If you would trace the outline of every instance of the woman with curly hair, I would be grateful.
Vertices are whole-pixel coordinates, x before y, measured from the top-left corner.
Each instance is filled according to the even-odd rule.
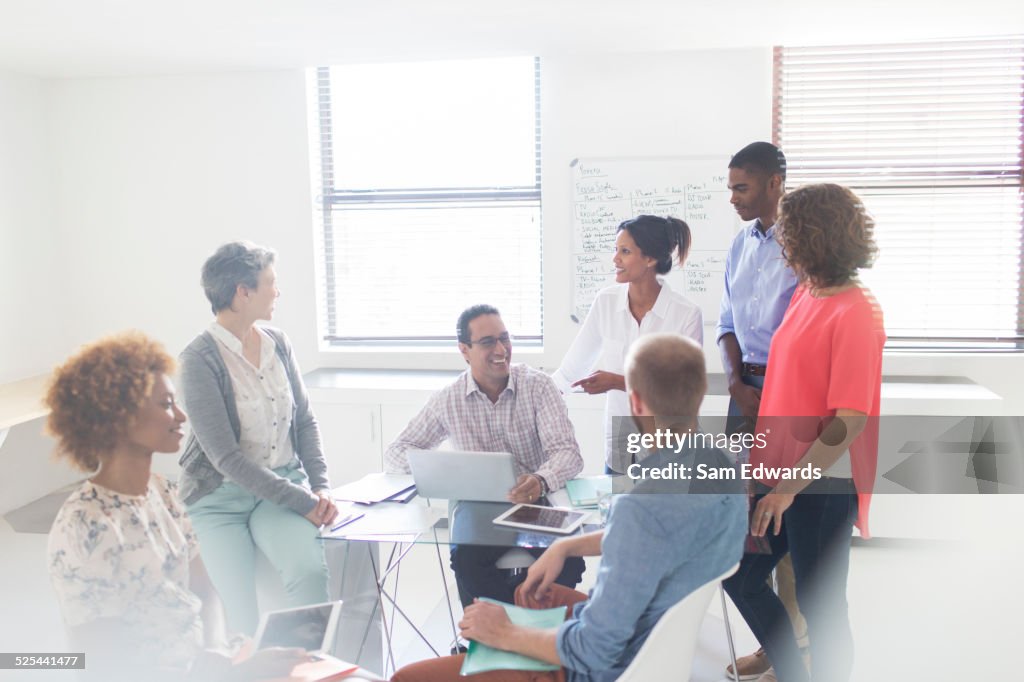
[[[203,265],[201,282],[216,320],[187,346],[181,356],[183,397],[193,428],[182,457],[181,493],[203,546],[203,557],[224,604],[232,628],[252,634],[259,623],[255,579],[255,552],[258,548],[281,575],[289,607],[328,601],[328,574],[318,528],[333,521],[338,512],[332,500],[318,425],[311,409],[302,376],[285,333],[256,323],[271,320],[278,295],[273,251],[247,242],[223,244]]]
[[[576,387],[589,394],[606,394],[605,423],[605,450],[606,472],[623,474],[632,462],[626,447],[626,436],[634,427],[625,390],[624,365],[627,350],[638,337],[657,332],[676,332],[703,344],[703,321],[699,307],[671,288],[662,277],[670,272],[675,261],[682,265],[690,248],[691,234],[688,224],[676,218],[641,215],[618,225],[613,260],[616,284],[599,291],[579,332],[552,378],[564,393]]]
[[[285,674],[301,659],[301,650],[267,650],[234,667],[228,654],[221,606],[198,553],[198,543],[172,483],[150,472],[154,452],[177,452],[185,418],[175,401],[174,389],[168,376],[175,363],[161,346],[138,332],[105,339],[86,347],[57,369],[45,400],[51,411],[47,428],[58,439],[58,452],[78,468],[92,474],[63,504],[50,531],[48,546],[49,571],[74,648],[87,652],[89,676],[95,679],[250,679],[258,674]]]
[[[857,525],[863,537],[868,537],[868,503],[876,465],[882,355],[885,338],[881,310],[872,295],[857,279],[859,269],[869,267],[874,257],[873,222],[851,190],[832,184],[804,186],[781,199],[779,229],[783,255],[800,281],[772,343],[756,429],[765,446],[751,449],[750,463],[757,478],[751,533],[768,538],[771,554],[745,554],[737,573],[725,582],[726,588],[767,654],[780,681],[801,682],[808,679],[785,609],[765,580],[787,550],[794,566],[798,604],[806,619],[810,644],[810,678],[816,681],[848,681],[854,660],[846,594],[852,526]]]

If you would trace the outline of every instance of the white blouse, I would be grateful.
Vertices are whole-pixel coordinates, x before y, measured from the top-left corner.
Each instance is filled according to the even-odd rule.
[[[176,494],[175,484],[153,474],[143,495],[125,495],[86,481],[63,504],[50,531],[48,542],[49,573],[66,624],[78,628],[101,619],[113,619],[122,624],[129,641],[119,642],[127,662],[174,669],[186,669],[203,646],[203,625],[200,615],[202,602],[189,588],[189,566],[200,550],[189,520]]]
[[[667,282],[659,280],[662,286],[654,305],[638,324],[629,309],[628,284],[616,284],[602,290],[598,293],[578,334],[552,378],[563,392],[572,392],[571,384],[598,370],[602,370],[623,375],[625,356],[631,344],[641,336],[658,332],[676,332],[703,344],[703,320],[700,308],[680,294],[671,289]],[[605,416],[606,463],[621,474],[632,458],[625,450],[625,430],[632,430],[627,393],[613,389],[607,393]]]
[[[290,432],[293,409],[293,395],[287,373],[276,352],[276,344],[268,334],[257,327],[261,337],[259,366],[255,367],[244,357],[241,340],[215,321],[208,330],[216,340],[232,382],[241,429],[239,443],[242,454],[262,466],[273,469],[291,463],[295,454]]]

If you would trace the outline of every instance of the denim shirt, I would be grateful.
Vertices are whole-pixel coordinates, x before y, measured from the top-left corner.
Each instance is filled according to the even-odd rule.
[[[661,616],[688,594],[723,573],[741,559],[747,527],[746,502],[740,482],[717,482],[712,486],[688,486],[675,483],[661,484],[646,480],[630,493],[615,497],[602,543],[601,562],[596,582],[588,600],[577,605],[572,616],[557,631],[557,649],[569,682],[610,682],[618,678],[638,652]],[[730,462],[719,450],[691,450],[678,455],[664,450],[644,460],[643,467],[659,467],[674,461],[693,467],[696,461],[719,467],[730,466]]]

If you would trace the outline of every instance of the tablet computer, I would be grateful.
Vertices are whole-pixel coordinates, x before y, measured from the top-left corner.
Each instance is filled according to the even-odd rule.
[[[578,529],[589,513],[565,508],[549,507],[525,504],[518,504],[494,519],[494,524],[537,531],[546,533],[569,534]]]
[[[312,654],[329,653],[334,645],[342,601],[337,601],[266,612],[262,614],[255,638],[255,649],[261,649],[271,647],[300,647]]]

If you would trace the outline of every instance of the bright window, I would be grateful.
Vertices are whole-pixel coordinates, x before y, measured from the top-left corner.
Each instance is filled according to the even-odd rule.
[[[1024,84],[1024,38],[924,43],[775,49],[775,141],[787,155],[789,189],[811,182],[837,182],[855,190],[875,219],[880,258],[862,277],[881,302],[892,346],[1017,347],[1022,339],[1022,96]]]
[[[501,310],[506,325],[519,341],[540,344],[543,331],[540,201],[539,61],[533,58],[499,59],[321,67],[315,71],[315,161],[319,190],[321,321],[324,341],[334,344],[425,345],[455,341],[455,320],[462,309],[476,303],[490,303]]]

